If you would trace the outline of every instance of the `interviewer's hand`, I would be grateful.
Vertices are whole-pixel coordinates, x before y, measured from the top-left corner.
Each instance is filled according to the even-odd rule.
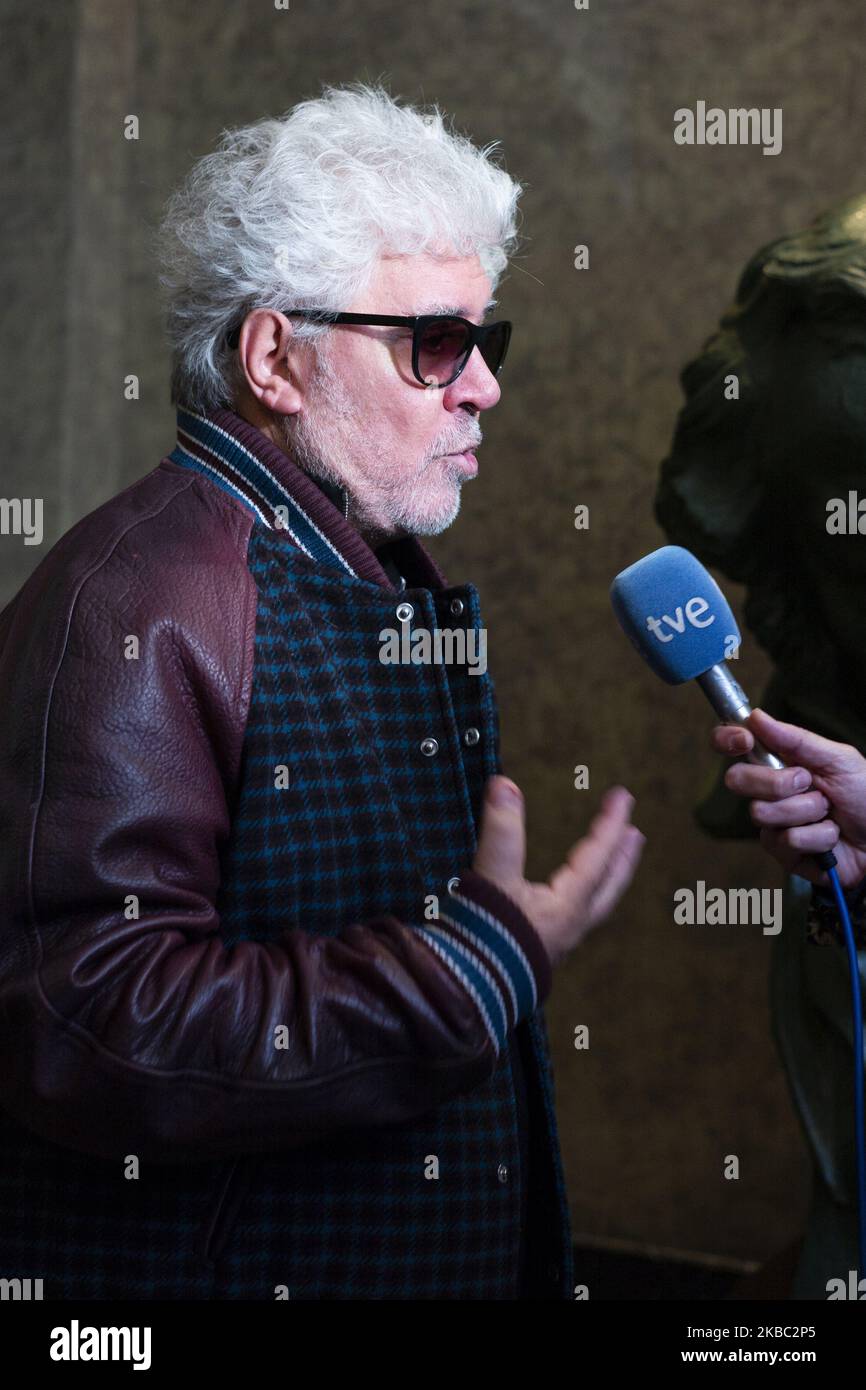
[[[737,757],[750,751],[756,738],[788,765],[781,771],[743,762],[734,764],[725,771],[725,785],[732,791],[750,799],[750,814],[760,830],[760,841],[786,871],[826,886],[829,878],[810,855],[832,849],[838,861],[838,876],[843,887],[850,888],[866,877],[866,759],[851,745],[834,742],[796,726],[776,720],[763,711],[755,708],[747,721],[748,727],[725,725],[714,728],[711,740],[716,751]]]
[[[610,913],[632,879],[646,838],[629,820],[634,799],[623,786],[608,790],[585,838],[576,841],[564,862],[545,883],[531,883],[524,878],[525,854],[524,808],[522,794],[511,780],[501,775],[488,778],[477,852],[472,867],[494,883],[521,908],[541,937],[553,966]]]

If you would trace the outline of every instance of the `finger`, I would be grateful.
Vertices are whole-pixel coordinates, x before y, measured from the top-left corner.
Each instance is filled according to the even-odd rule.
[[[815,883],[827,881],[827,874],[818,867],[817,860],[812,856],[802,854],[798,851],[791,849],[779,840],[780,832],[766,828],[760,831],[760,841],[763,847],[781,866],[787,875],[796,875]]]
[[[588,916],[589,924],[593,926],[608,916],[632,881],[641,857],[647,839],[635,825],[627,825],[624,830],[622,838],[610,857],[608,872],[601,881],[591,902]]]
[[[764,827],[761,832],[761,840],[769,848],[771,844],[784,852],[794,853],[800,856],[818,854],[832,849],[838,844],[840,837],[840,829],[833,820],[825,820],[815,824],[779,829]]]
[[[712,730],[712,744],[716,752],[729,756],[740,756],[750,751],[754,745],[754,737],[749,730],[738,725],[719,725]]]
[[[554,891],[565,891],[571,896],[575,890],[575,879],[579,880],[581,888],[590,896],[595,891],[604,872],[606,863],[622,836],[622,832],[628,823],[635,800],[624,787],[615,787],[606,791],[599,811],[593,819],[586,835],[572,846],[565,863],[547,880]]]
[[[776,720],[758,707],[748,717],[747,723],[760,742],[777,754],[787,763],[797,763],[823,775],[849,771],[860,756],[852,746],[832,741],[795,725]]]
[[[749,808],[752,820],[755,824],[773,827],[789,827],[814,823],[825,819],[830,809],[830,801],[820,792],[816,790],[805,794],[793,795],[776,802],[760,800],[751,801]]]
[[[813,777],[807,769],[795,766],[779,770],[744,762],[732,764],[725,772],[724,783],[728,789],[751,799],[767,801],[779,801],[809,788]]]
[[[781,838],[783,832],[765,828],[760,831],[760,839],[762,846],[781,866],[786,874],[799,876],[817,885],[824,886],[830,884],[827,872],[819,866],[817,858],[812,854],[804,854],[797,850],[790,848]]]
[[[762,846],[782,867],[787,874],[802,874],[802,870],[799,866],[808,858],[781,841],[781,831],[765,827],[760,831],[760,842]]]
[[[526,851],[526,839],[523,797],[515,783],[503,775],[490,776],[486,784],[480,830],[473,866],[476,871],[496,882],[503,882],[523,877]]]

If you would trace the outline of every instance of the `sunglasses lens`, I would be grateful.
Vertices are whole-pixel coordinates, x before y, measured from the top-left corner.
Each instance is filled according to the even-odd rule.
[[[510,322],[503,321],[491,326],[492,330],[480,348],[484,361],[493,375],[497,375],[503,365],[510,337]]]
[[[418,366],[420,375],[425,383],[439,386],[447,384],[455,377],[467,358],[470,347],[469,333],[465,324],[459,320],[441,319],[425,326],[420,336],[418,352]]]

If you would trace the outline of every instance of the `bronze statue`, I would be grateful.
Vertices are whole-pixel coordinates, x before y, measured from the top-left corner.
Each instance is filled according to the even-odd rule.
[[[669,456],[662,462],[655,512],[669,539],[746,588],[745,623],[775,663],[773,674],[758,704],[775,716],[866,751],[866,644],[862,628],[866,598],[866,193],[833,206],[802,230],[764,246],[749,260],[717,331],[681,375],[685,397]],[[844,950],[808,942],[804,925],[811,889],[804,879],[789,879],[784,929],[774,940],[770,980],[773,1030],[815,1166],[813,1204],[793,1289],[795,1298],[827,1298],[826,1281],[857,1266],[850,996]],[[724,765],[696,809],[697,820],[710,834],[722,837],[755,836],[747,804],[723,787]],[[866,952],[859,951],[860,976],[866,994]]]

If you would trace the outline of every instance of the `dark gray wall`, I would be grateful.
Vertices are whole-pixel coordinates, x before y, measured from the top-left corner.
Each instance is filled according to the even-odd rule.
[[[530,873],[546,878],[585,826],[605,784],[624,780],[638,796],[637,820],[650,837],[639,879],[619,913],[560,969],[548,1011],[575,1232],[759,1260],[795,1235],[802,1220],[808,1166],[769,1034],[766,980],[769,941],[757,928],[687,929],[672,925],[672,891],[700,876],[712,885],[777,885],[781,880],[750,845],[708,843],[691,824],[691,805],[712,768],[708,714],[695,690],[663,690],[635,662],[611,619],[606,589],[615,571],[662,541],[650,514],[655,475],[679,406],[678,370],[713,326],[749,253],[861,185],[865,104],[863,15],[858,4],[814,5],[803,1],[591,0],[590,11],[534,0],[432,6],[385,0],[294,0],[287,14],[263,0],[177,4],[169,0],[85,0],[39,8],[24,0],[3,0],[4,97],[3,494],[44,497],[47,535],[42,550],[0,537],[0,599],[11,595],[50,543],[79,516],[153,466],[173,445],[173,416],[148,242],[167,192],[224,127],[283,111],[326,81],[385,78],[395,95],[439,101],[479,143],[501,139],[509,169],[529,186],[523,200],[525,246],[499,295],[516,328],[499,408],[487,417],[479,480],[467,490],[457,526],[430,545],[454,581],[470,578],[481,588],[502,715],[504,765],[527,795]],[[696,103],[784,108],[784,151],[772,158],[755,148],[675,146],[673,109]],[[741,659],[743,681],[758,690],[767,668],[752,648]],[[574,1051],[571,1035],[580,1022],[591,1026],[590,1052]],[[590,764],[591,791],[572,789],[574,764]],[[722,1179],[723,1155],[741,1156],[740,1182]],[[123,139],[122,118],[133,112],[142,124],[138,143]],[[141,377],[141,400],[123,400],[125,374]],[[575,504],[590,505],[590,531],[573,530]],[[573,270],[573,246],[590,245],[590,270]]]

